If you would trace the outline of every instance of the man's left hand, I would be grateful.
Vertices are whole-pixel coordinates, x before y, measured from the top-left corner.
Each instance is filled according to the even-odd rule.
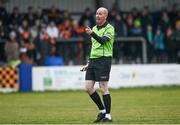
[[[89,26],[86,26],[85,31],[86,33],[90,35],[90,33],[91,35],[93,31],[92,30]]]

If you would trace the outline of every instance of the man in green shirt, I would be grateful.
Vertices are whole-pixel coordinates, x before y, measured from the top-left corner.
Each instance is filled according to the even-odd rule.
[[[92,47],[91,48],[90,57],[88,63],[84,66],[82,70],[87,72],[85,77],[86,81],[86,88],[87,92],[99,109],[99,113],[96,120],[94,121],[95,123],[104,122],[112,122],[112,119],[110,114],[111,106],[111,97],[109,93],[108,86],[109,77],[111,68],[111,61],[113,49],[114,36],[115,32],[114,31],[114,27],[107,22],[108,12],[107,8],[101,7],[96,11],[96,25],[91,29],[88,25],[85,29],[85,32],[91,36]],[[94,87],[96,81],[99,82],[100,91],[101,91],[103,99],[104,105],[103,104],[99,95],[95,90]]]

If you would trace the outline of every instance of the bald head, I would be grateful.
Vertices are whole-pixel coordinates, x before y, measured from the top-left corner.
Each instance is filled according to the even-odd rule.
[[[105,23],[108,16],[108,10],[106,8],[102,7],[101,7],[97,9],[96,14],[96,21],[97,25],[103,25]]]
[[[108,14],[108,11],[105,7],[101,7],[97,9],[97,11],[102,12],[107,18]]]

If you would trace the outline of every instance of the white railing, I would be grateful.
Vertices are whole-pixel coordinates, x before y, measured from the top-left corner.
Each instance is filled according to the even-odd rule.
[[[120,41],[127,42],[141,42],[142,44],[142,59],[144,64],[147,63],[147,42],[145,38],[143,37],[119,37],[115,39],[117,42],[122,42]]]
[[[143,37],[116,37],[115,40],[117,42],[141,42],[142,46],[142,60],[145,65],[147,62],[147,42],[145,38]],[[81,37],[72,37],[74,38],[67,39],[63,39],[57,38],[57,44],[60,43],[75,42],[73,43],[78,42],[83,42],[87,40]],[[1,39],[0,41],[5,42],[5,41]]]
[[[142,60],[145,65],[147,62],[147,43],[145,38],[143,37],[116,37],[115,40],[117,42],[141,42],[142,46]],[[75,38],[65,39],[57,39],[57,43],[58,41],[65,42],[73,42],[82,41],[82,42],[86,40],[81,37],[73,37]]]

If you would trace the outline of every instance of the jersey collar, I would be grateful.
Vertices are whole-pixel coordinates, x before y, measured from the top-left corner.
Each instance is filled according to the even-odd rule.
[[[97,24],[97,29],[100,30],[102,28],[106,27],[108,23],[107,20],[103,25],[99,26]]]

